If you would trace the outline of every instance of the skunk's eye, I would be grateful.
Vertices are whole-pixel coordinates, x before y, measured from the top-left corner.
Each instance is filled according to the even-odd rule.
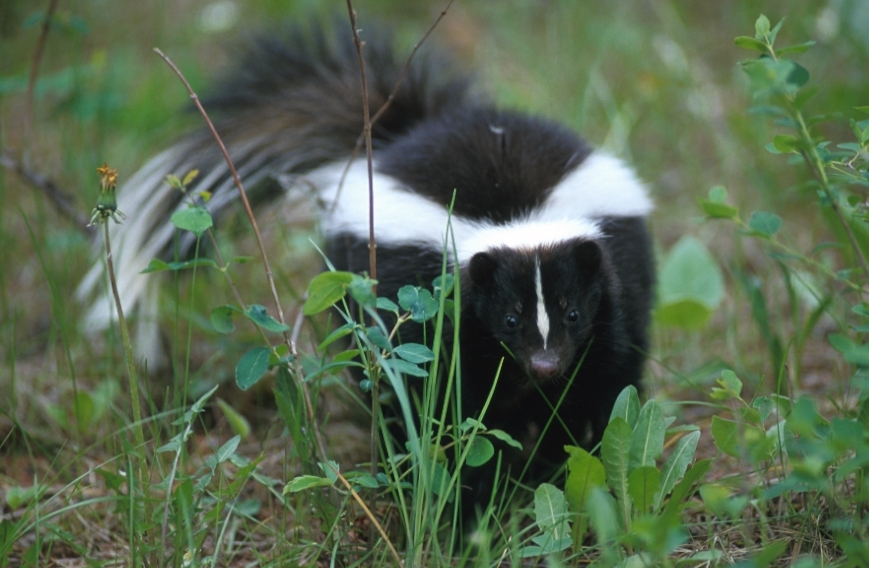
[[[516,316],[512,315],[507,315],[505,319],[505,324],[506,322],[507,327],[512,328],[516,327],[518,324],[518,319]]]
[[[567,321],[570,323],[575,323],[579,321],[579,319],[580,315],[578,310],[573,310],[568,313],[567,317]]]

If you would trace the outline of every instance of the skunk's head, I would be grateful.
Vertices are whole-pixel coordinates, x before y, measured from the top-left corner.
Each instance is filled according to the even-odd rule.
[[[469,299],[474,313],[494,339],[507,347],[529,378],[541,384],[557,380],[573,372],[574,363],[581,359],[592,336],[592,325],[609,279],[600,245],[594,240],[573,239],[550,245],[528,249],[494,248],[471,257],[468,267],[472,287]]]

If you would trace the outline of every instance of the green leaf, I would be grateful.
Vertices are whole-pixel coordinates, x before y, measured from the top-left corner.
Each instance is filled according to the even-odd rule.
[[[352,333],[357,324],[354,322],[348,322],[332,331],[318,346],[317,350],[321,352],[327,347],[339,339]]]
[[[8,508],[12,510],[16,510],[25,506],[31,505],[33,502],[38,501],[45,492],[45,487],[38,485],[33,485],[28,487],[14,486],[8,487],[5,492],[5,502]]]
[[[640,412],[637,424],[633,431],[631,448],[630,465],[631,470],[644,466],[654,466],[655,460],[662,455],[666,426],[662,410],[656,401],[650,400],[645,403]]]
[[[437,462],[432,463],[433,469],[432,475],[433,474],[431,490],[433,493],[439,497],[446,497],[449,502],[452,502],[453,498],[452,491],[447,495],[447,491],[450,485],[450,475],[444,466]]]
[[[245,312],[245,316],[257,325],[265,330],[280,333],[285,331],[289,331],[289,327],[279,322],[272,317],[268,315],[267,310],[263,305],[254,304],[249,306]]]
[[[654,314],[655,321],[662,325],[672,327],[677,327],[688,330],[694,330],[702,328],[709,321],[714,311],[698,300],[686,299],[684,300],[674,301],[663,305],[659,305]]]
[[[385,332],[380,327],[372,326],[365,328],[365,336],[377,347],[387,352],[391,352],[393,349],[389,339]]]
[[[222,399],[218,398],[216,402],[233,432],[242,438],[246,438],[250,435],[251,429],[250,424],[244,416],[228,403]]]
[[[795,62],[791,62],[793,67],[786,80],[788,84],[798,88],[802,87],[810,80],[810,73],[806,68]]]
[[[232,319],[233,314],[242,311],[235,307],[230,305],[225,305],[213,309],[210,315],[210,319],[212,326],[218,333],[225,334],[231,333],[235,328]]]
[[[720,185],[712,187],[708,193],[708,197],[709,201],[720,204],[726,202],[727,196],[727,191],[725,187]]]
[[[488,462],[495,455],[495,449],[491,441],[484,437],[479,435],[475,435],[470,442],[466,459],[466,464],[472,467],[478,467]]]
[[[420,323],[432,318],[437,314],[438,307],[438,303],[428,290],[414,286],[404,286],[398,292],[399,305],[405,310],[410,311],[412,320]]]
[[[758,211],[753,213],[749,221],[748,225],[754,232],[768,237],[773,235],[781,228],[782,220],[779,216],[768,212]]]
[[[340,471],[340,467],[338,463],[333,460],[329,460],[325,462],[318,462],[318,466],[324,473],[329,480],[333,483],[338,482],[338,474]]]
[[[416,364],[420,364],[432,361],[435,359],[435,353],[425,345],[414,343],[405,343],[396,347],[393,351],[394,353],[406,361]]]
[[[617,398],[610,415],[610,422],[617,416],[622,417],[632,430],[636,424],[640,409],[639,399],[637,390],[635,386],[629,385],[623,389]]]
[[[17,540],[17,529],[16,524],[12,523],[8,518],[4,518],[0,523],[0,566],[7,566],[8,558],[14,544]]]
[[[190,231],[198,237],[213,226],[212,218],[208,211],[203,207],[199,206],[194,206],[174,212],[169,220],[179,229]]]
[[[454,287],[454,278],[453,274],[447,273],[434,279],[432,283],[435,298],[439,300],[441,295],[448,296],[452,291]]]
[[[734,39],[735,45],[739,47],[756,51],[763,53],[767,53],[767,44],[755,38],[747,36],[739,36]]]
[[[406,375],[424,378],[428,377],[429,373],[425,370],[412,363],[399,359],[389,359],[384,361],[384,365],[397,372]]]
[[[87,428],[92,422],[94,418],[94,402],[92,396],[87,391],[79,390],[74,396],[73,407],[76,417],[76,419],[81,428]]]
[[[712,420],[711,429],[712,436],[716,446],[719,450],[734,457],[739,457],[740,454],[738,442],[738,424],[734,421],[713,416]]]
[[[775,135],[773,139],[773,145],[778,152],[783,153],[798,153],[802,145],[796,137],[789,135]]]
[[[620,415],[611,419],[602,437],[600,453],[605,472],[608,485],[613,489],[625,526],[629,526],[631,507],[630,497],[628,491],[628,479],[630,468],[630,453],[632,442],[632,428]]]
[[[672,452],[663,466],[659,489],[655,496],[654,510],[659,510],[664,499],[682,478],[693,459],[700,436],[700,431],[694,431],[682,437],[677,443]]]
[[[201,266],[213,268],[220,268],[213,260],[205,258],[198,258],[186,261],[173,261],[168,263],[158,259],[151,260],[147,268],[141,271],[142,274],[164,271],[178,271]]]
[[[352,480],[354,484],[366,488],[370,489],[374,489],[379,488],[380,484],[376,478],[368,474],[362,474],[364,475],[353,476]]]
[[[655,315],[656,319],[666,324],[696,327],[698,322],[705,322],[720,302],[724,292],[723,279],[718,265],[700,241],[693,237],[685,236],[671,250],[661,267],[658,286],[659,298],[659,307]]]
[[[602,487],[596,486],[591,489],[586,504],[585,510],[596,533],[597,537],[597,542],[602,544],[611,542],[619,535],[620,529],[616,511],[616,504],[610,494]]]
[[[790,80],[796,69],[796,64],[789,60],[775,60],[765,57],[758,59],[742,62],[743,69],[749,77],[755,97],[764,98],[773,95],[792,95],[797,85]]]
[[[329,487],[333,486],[333,482],[327,478],[310,475],[303,475],[293,479],[284,487],[283,492],[284,495],[318,487]]]
[[[687,503],[688,498],[692,495],[692,488],[703,479],[711,466],[711,460],[705,459],[697,462],[687,471],[682,480],[678,482],[674,488],[665,508],[664,517],[670,519],[676,519]]]
[[[769,40],[770,44],[774,44],[776,37],[782,26],[784,22],[784,18],[782,18],[772,29],[769,34]]]
[[[199,169],[193,169],[187,173],[181,182],[183,186],[187,186],[197,177],[199,173]]]
[[[571,546],[570,529],[566,501],[563,493],[552,484],[542,483],[535,492],[535,519],[543,534],[535,536],[531,540],[538,546],[527,546],[522,551],[522,556],[526,557],[551,554],[565,550]]]
[[[768,38],[770,34],[770,21],[765,15],[761,14],[757,19],[755,23],[756,39],[761,40]]]
[[[644,466],[638,468],[631,472],[628,479],[628,490],[637,511],[644,513],[649,512],[654,502],[654,497],[658,490],[661,475],[657,468],[653,466]]]
[[[352,298],[362,307],[376,307],[376,297],[373,288],[376,283],[375,280],[357,275],[354,275],[353,279],[348,286],[348,290]]]
[[[521,451],[523,448],[522,444],[516,440],[506,432],[502,430],[498,429],[487,430],[487,434],[492,436],[499,440],[504,442],[513,447]]]
[[[348,272],[336,272],[325,272],[320,274],[311,281],[308,290],[308,297],[303,308],[304,315],[312,315],[324,311],[345,297],[348,287],[356,275]]]
[[[564,531],[560,534],[556,534],[556,536],[564,536],[568,518],[567,502],[562,491],[552,485],[547,483],[543,483],[535,491],[535,519],[538,525],[544,530]]]
[[[244,354],[236,367],[236,380],[237,384],[242,390],[246,390],[260,380],[267,370],[269,363],[270,349],[260,347],[251,350]]]
[[[581,448],[572,446],[565,446],[565,450],[570,454],[567,461],[568,475],[565,485],[565,493],[570,509],[575,512],[581,512],[584,508],[592,487],[606,487],[606,473],[600,460]]]
[[[772,398],[764,396],[759,396],[752,401],[751,406],[758,410],[761,423],[766,421],[771,414],[775,407],[775,403]]]
[[[723,401],[740,398],[741,390],[743,385],[741,381],[733,371],[729,369],[723,369],[720,376],[716,381],[721,387],[713,387],[711,395],[713,399]]]
[[[869,366],[869,344],[856,344],[845,335],[836,333],[829,336],[828,339],[831,345],[837,350],[842,353],[846,361],[853,364],[864,367]]]
[[[700,487],[700,494],[704,503],[710,512],[720,517],[727,518],[727,503],[731,495],[731,490],[720,484],[707,484]]]
[[[803,53],[816,44],[815,40],[789,46],[774,50],[777,57],[790,53]]]
[[[738,214],[738,210],[736,207],[722,203],[718,203],[706,200],[701,200],[700,203],[704,213],[708,217],[714,219],[735,219]]]
[[[378,297],[376,300],[376,309],[387,311],[398,314],[399,310],[399,306],[392,301],[387,298],[383,297]]]
[[[236,451],[241,440],[240,436],[236,435],[223,444],[218,450],[215,455],[215,464],[222,463],[230,459],[230,458]]]
[[[192,531],[194,523],[193,519],[194,513],[194,490],[193,483],[191,478],[182,478],[180,482],[172,491],[172,495],[176,511],[181,520],[185,531]],[[205,482],[200,481],[203,490],[209,479],[210,475],[204,476]]]

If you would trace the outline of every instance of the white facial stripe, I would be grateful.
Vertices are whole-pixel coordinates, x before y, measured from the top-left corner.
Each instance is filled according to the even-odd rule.
[[[546,309],[542,286],[542,281],[539,258],[535,258],[535,286],[537,298],[537,325],[543,340],[543,348],[546,350],[550,324]]]

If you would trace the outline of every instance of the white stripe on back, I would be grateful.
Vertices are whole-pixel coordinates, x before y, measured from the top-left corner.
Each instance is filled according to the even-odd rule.
[[[452,216],[452,230],[456,244],[459,262],[463,263],[476,253],[500,246],[520,249],[535,248],[573,238],[597,238],[602,234],[594,218],[608,216],[637,216],[647,214],[653,206],[644,186],[623,162],[609,155],[596,153],[590,156],[554,188],[544,203],[525,217],[506,224],[499,225]],[[390,176],[374,172],[375,208],[375,237],[380,245],[415,245],[438,250],[442,250],[448,219],[447,209],[404,188],[398,180]],[[326,236],[348,233],[363,239],[368,238],[368,182],[367,165],[363,159],[351,164],[339,194],[338,187],[347,162],[330,164],[306,174],[305,179],[317,187],[325,210],[322,227]]]

